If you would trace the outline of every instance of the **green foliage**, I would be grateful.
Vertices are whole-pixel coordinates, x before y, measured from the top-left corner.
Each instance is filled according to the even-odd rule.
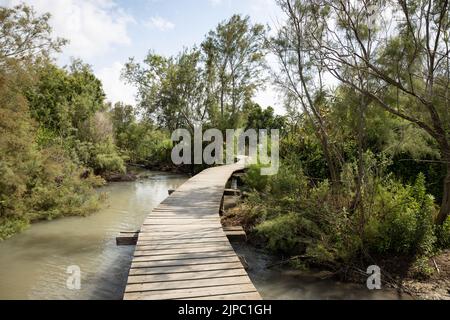
[[[132,59],[126,65],[124,72],[124,78],[130,83],[134,85],[138,88],[141,109],[143,109],[146,120],[150,120],[155,122],[159,125],[172,131],[181,128],[185,128],[192,131],[195,125],[201,124],[205,117],[207,110],[205,110],[205,85],[200,66],[200,52],[196,48],[191,50],[186,50],[174,57],[167,58],[151,53],[144,60],[145,66],[141,66]]]
[[[250,190],[263,191],[265,190],[268,182],[268,176],[264,176],[260,174],[261,166],[262,165],[251,165],[248,169],[245,176],[244,176],[243,180],[245,184]]]
[[[276,115],[274,114],[274,110],[271,106],[263,110],[258,104],[249,104],[244,107],[244,112],[247,116],[247,120],[246,129],[256,129],[254,130],[265,129],[269,130],[272,129],[277,129],[281,130],[285,129],[286,123],[285,117]]]
[[[204,73],[207,87],[207,107],[209,111],[210,119],[214,126],[221,129],[232,128],[239,128],[243,121],[241,114],[245,105],[249,103],[257,88],[262,85],[262,71],[265,63],[264,58],[265,54],[264,43],[265,29],[263,25],[251,24],[249,16],[234,15],[229,19],[222,22],[214,30],[210,31],[201,46],[204,55],[205,65]]]
[[[46,59],[51,52],[58,51],[67,41],[63,39],[53,37],[51,28],[49,24],[50,16],[48,13],[38,16],[33,8],[24,4],[20,4],[11,8],[4,6],[0,6],[0,37],[1,41],[0,50],[0,66],[3,68],[9,68],[12,63],[32,63],[42,58]]]
[[[436,210],[432,196],[426,193],[424,175],[420,174],[413,186],[405,186],[397,182],[389,181],[384,185],[379,185],[372,212],[366,227],[366,240],[368,247],[379,253],[391,253],[428,255],[433,252],[436,239],[434,232],[434,224],[433,222]]]
[[[246,215],[251,217],[250,221],[256,225],[255,232],[266,239],[270,249],[292,255],[300,255],[311,263],[331,263],[348,259],[352,252],[356,250],[354,241],[348,230],[351,225],[346,212],[337,206],[331,195],[330,187],[327,181],[314,185],[310,185],[299,164],[293,163],[284,163],[280,168],[278,175],[269,177],[265,187],[259,195],[251,194],[244,205]],[[256,176],[260,171],[255,171],[251,176]]]
[[[84,123],[94,116],[94,114],[103,108],[104,95],[101,83],[93,74],[89,66],[77,60],[72,62],[69,70],[61,69],[50,63],[44,65],[38,69],[37,74],[40,80],[27,91],[27,97],[29,101],[30,109],[33,116],[41,125],[56,132],[61,136],[66,137],[78,133]]]
[[[157,164],[167,164],[171,163],[170,157],[172,146],[172,142],[169,135],[162,131],[155,128],[152,124],[147,121],[137,121],[136,112],[132,106],[125,105],[118,103],[109,111],[113,122],[115,140],[117,145],[128,160],[132,163]]]
[[[299,226],[301,226],[300,216],[295,213],[290,213],[278,216],[272,219],[263,222],[256,227],[256,231],[263,236],[268,239],[267,247],[272,250],[280,250],[284,252],[290,252],[294,251],[301,241],[299,234]]]
[[[113,127],[108,115],[104,111],[104,95],[101,83],[94,75],[89,66],[78,60],[74,60],[68,69],[61,69],[52,64],[47,63],[39,67],[37,71],[38,81],[29,87],[26,91],[32,117],[39,123],[37,141],[40,146],[59,145],[71,156],[72,160],[84,166],[90,167],[98,174],[110,171],[125,172],[124,162],[115,145]]]
[[[412,186],[404,185],[390,178],[377,179],[374,170],[366,181],[362,207],[365,211],[350,212],[345,208],[349,208],[354,196],[351,170],[341,178],[350,182],[343,184],[339,190],[332,190],[327,181],[319,182],[312,180],[305,176],[301,168],[301,163],[285,160],[277,176],[265,177],[258,177],[258,166],[251,167],[243,180],[254,190],[246,200],[243,209],[246,223],[254,225],[256,234],[266,239],[268,248],[274,251],[286,253],[294,256],[299,255],[304,263],[325,265],[336,269],[341,263],[349,262],[358,258],[362,252],[379,255],[398,254],[415,256],[419,259],[429,256],[435,252],[438,246],[434,221],[436,210],[433,197],[426,192],[425,176],[421,173]],[[382,159],[376,161],[367,156],[367,164],[372,162],[375,168],[386,162]],[[418,268],[422,273],[427,270]]]
[[[102,115],[104,94],[99,80],[95,78],[90,67],[79,61],[74,61],[68,69],[61,69],[52,64],[49,55],[52,51],[57,51],[65,41],[53,38],[48,22],[50,15],[37,16],[31,8],[23,5],[9,9],[0,7],[0,18],[2,45],[0,51],[0,174],[2,178],[0,182],[0,241],[24,229],[33,221],[56,218],[68,215],[86,215],[97,209],[99,204],[99,195],[94,188],[104,184],[103,179],[93,175],[91,171],[114,170],[124,170],[123,161],[118,157],[112,137],[112,127],[109,120]],[[84,144],[96,145],[86,155],[81,153],[78,147]]]
[[[448,217],[445,222],[442,226],[438,226],[435,228],[437,228],[436,232],[437,234],[438,244],[440,248],[450,248],[450,217]]]
[[[98,196],[93,187],[98,185],[102,182],[94,177],[86,179],[80,178],[84,169],[73,162],[67,155],[66,151],[56,144],[54,132],[45,128],[37,130],[35,124],[31,118],[27,100],[22,93],[25,84],[21,81],[23,70],[17,68],[15,73],[0,73],[0,173],[2,177],[0,184],[0,239],[4,239],[23,229],[32,221],[42,219],[50,219],[65,215],[83,215],[93,211],[98,206]],[[32,83],[26,82],[27,87]]]
[[[85,165],[93,169],[98,173],[110,171],[115,172],[119,172],[124,173],[126,170],[124,164],[123,158],[118,154],[117,149],[115,145],[111,139],[98,143],[75,141],[74,150],[80,162]]]

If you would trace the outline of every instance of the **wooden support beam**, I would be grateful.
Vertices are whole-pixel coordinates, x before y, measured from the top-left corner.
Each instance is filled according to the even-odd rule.
[[[116,236],[116,244],[117,246],[132,245],[136,245],[138,240],[139,231],[135,231],[133,232],[120,232],[120,234],[117,238]]]
[[[246,234],[242,227],[243,226],[233,226],[229,227],[222,227],[229,241],[238,242],[246,241]],[[124,232],[120,232],[120,235],[116,239],[116,245],[118,246],[137,245],[138,238],[140,231],[126,231]]]
[[[224,191],[224,195],[240,196],[241,195],[241,191],[238,189],[225,189]]]
[[[246,234],[242,226],[231,226],[229,227],[223,227],[223,229],[229,241],[238,242],[245,242],[247,239]]]
[[[239,178],[243,178],[241,177],[245,176],[245,173],[243,172],[237,172],[233,174],[232,177]]]

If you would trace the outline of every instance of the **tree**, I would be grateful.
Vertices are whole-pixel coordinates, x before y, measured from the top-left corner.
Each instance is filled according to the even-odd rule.
[[[130,83],[137,86],[138,90],[139,105],[143,110],[146,117],[159,125],[172,131],[181,128],[185,128],[193,132],[195,127],[203,123],[207,118],[207,110],[205,101],[206,97],[204,80],[200,63],[200,52],[196,48],[189,50],[185,50],[177,56],[167,58],[151,53],[144,59],[145,67],[135,62],[132,58],[127,64],[123,73],[124,78]]]
[[[269,130],[272,129],[277,129],[281,130],[285,129],[286,123],[285,117],[276,115],[274,114],[274,110],[271,106],[263,110],[259,104],[253,103],[245,106],[244,109],[247,119],[246,129],[256,129],[254,130],[265,129]]]
[[[260,24],[251,25],[249,16],[234,15],[228,20],[218,25],[216,29],[210,32],[202,44],[202,48],[205,56],[206,80],[209,109],[220,112],[220,121],[223,127],[231,124],[236,125],[240,112],[245,104],[249,102],[256,90],[262,83],[262,72],[264,65],[264,42],[265,28]]]
[[[49,62],[38,66],[36,74],[38,78],[37,83],[29,87],[26,93],[30,105],[30,109],[33,116],[40,124],[46,128],[55,132],[58,136],[65,137],[76,134],[83,135],[82,130],[86,121],[92,118],[95,114],[104,108],[104,101],[105,95],[100,81],[95,77],[90,66],[78,60],[74,60],[68,69],[62,69]]]
[[[321,146],[326,160],[331,181],[335,186],[339,181],[340,153],[336,145],[331,142],[330,133],[330,124],[326,121],[327,105],[327,94],[323,79],[325,69],[321,61],[315,57],[310,39],[312,34],[319,39],[325,35],[320,27],[314,28],[314,21],[317,15],[326,15],[315,3],[310,1],[302,1],[282,0],[278,2],[287,17],[285,24],[278,31],[277,36],[270,39],[269,44],[271,50],[277,58],[280,66],[280,72],[274,74],[275,82],[285,93],[286,99],[296,105],[300,105],[301,109]]]
[[[37,16],[31,8],[21,5],[12,9],[0,8],[0,128],[0,174],[2,178],[0,185],[0,239],[6,238],[26,227],[30,221],[53,218],[65,215],[85,215],[96,209],[98,196],[92,186],[101,184],[101,180],[91,176],[87,177],[82,176],[86,169],[72,159],[70,152],[62,147],[64,143],[55,143],[54,135],[49,128],[53,126],[61,128],[62,124],[57,122],[60,113],[45,112],[43,104],[34,110],[43,110],[42,114],[31,114],[27,93],[33,91],[38,96],[54,97],[61,92],[56,90],[49,94],[44,88],[55,88],[50,85],[41,87],[41,70],[50,66],[50,54],[59,48],[63,41],[52,40],[51,29],[48,24],[49,15]],[[64,87],[68,83],[64,81],[60,82],[63,72],[54,66],[48,69],[53,75],[57,75],[54,80]],[[75,94],[67,102],[77,99]],[[47,123],[38,123],[41,118]],[[39,88],[44,89],[39,92],[33,90]]]
[[[51,28],[48,22],[51,16],[48,13],[37,17],[35,10],[27,5],[22,4],[12,8],[0,7],[0,67],[7,67],[6,60],[13,60],[17,62],[22,62],[30,60],[36,60],[40,58],[47,58],[51,52],[58,51],[67,41],[63,39],[59,38],[54,39],[51,34]]]
[[[320,1],[320,6],[329,10],[327,17],[319,17],[319,23],[324,25],[327,32],[326,41],[315,38],[315,52],[319,53],[321,61],[326,61],[326,69],[340,81],[350,86],[385,110],[418,126],[432,137],[440,151],[442,163],[446,166],[447,173],[443,183],[443,197],[439,214],[436,220],[438,224],[443,224],[450,212],[450,124],[449,117],[450,61],[449,38],[450,33],[449,4],[448,0],[430,1],[426,0],[412,1],[391,1],[384,5],[382,1],[363,1],[358,6],[351,1],[338,0],[329,2]],[[388,26],[382,15],[377,19],[373,19],[374,5],[377,11],[391,15],[390,22],[392,28],[384,30],[376,25],[376,21],[383,22],[383,27]],[[366,73],[370,79],[368,86],[361,86],[354,76]]]

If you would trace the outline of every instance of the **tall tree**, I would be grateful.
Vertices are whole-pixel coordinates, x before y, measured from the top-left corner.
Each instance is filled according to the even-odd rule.
[[[51,34],[51,28],[48,22],[51,16],[48,13],[38,16],[32,7],[22,4],[12,8],[0,7],[0,67],[7,67],[7,61],[12,59],[16,62],[22,62],[30,60],[35,60],[39,58],[46,57],[53,51],[58,51],[68,41],[58,38],[54,38]]]
[[[320,59],[316,59],[311,43],[311,34],[318,38],[324,37],[324,30],[315,26],[313,22],[317,15],[326,15],[313,1],[281,0],[278,2],[286,17],[284,25],[279,28],[277,36],[269,40],[271,50],[276,56],[280,66],[280,72],[274,74],[275,83],[284,91],[287,99],[295,105],[299,105],[315,134],[320,144],[327,163],[330,178],[334,185],[338,184],[339,179],[340,155],[337,146],[333,144],[330,135],[330,125],[326,120],[327,106],[326,88],[323,82],[323,77],[325,69]]]
[[[202,48],[205,55],[208,101],[210,109],[219,111],[221,125],[225,126],[237,123],[239,114],[245,103],[249,102],[256,90],[262,83],[262,73],[264,65],[264,43],[265,27],[259,24],[252,25],[248,16],[234,15],[229,20],[219,24],[216,29],[210,32],[202,44]]]
[[[387,1],[362,1],[362,5],[356,2],[347,0],[317,1],[319,5],[329,11],[326,17],[319,17],[316,26],[325,25],[326,31],[326,42],[315,37],[315,50],[326,63],[327,70],[342,82],[350,86],[385,110],[420,127],[432,137],[440,151],[441,159],[447,170],[443,185],[443,194],[441,208],[436,223],[443,224],[450,212],[450,106],[449,101],[450,63],[449,37],[450,33],[449,0]],[[353,76],[366,72],[370,78],[370,86],[361,86],[359,80]],[[368,29],[367,18],[372,20],[373,26]],[[385,14],[374,18],[376,12]]]
[[[144,115],[150,119],[157,122],[160,126],[168,129],[172,131],[179,128],[185,128],[193,131],[195,127],[208,118],[207,110],[205,101],[206,97],[204,80],[201,67],[201,55],[200,51],[196,49],[182,51],[178,56],[166,58],[152,53],[150,53],[144,61],[145,67],[131,59],[126,66],[123,74],[125,79],[130,83],[137,86],[138,90],[139,103],[144,112]]]

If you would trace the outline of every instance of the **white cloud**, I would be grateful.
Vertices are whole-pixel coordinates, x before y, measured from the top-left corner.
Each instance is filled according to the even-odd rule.
[[[120,78],[121,72],[124,66],[121,62],[115,62],[109,67],[104,68],[97,72],[96,71],[96,76],[102,81],[103,87],[107,97],[107,100],[113,103],[121,101],[128,104],[135,105],[136,101],[135,97],[137,92],[137,90],[133,87],[124,83]]]
[[[127,29],[128,25],[134,21],[132,17],[126,13],[112,0],[29,0],[25,3],[34,7],[36,11],[40,14],[47,12],[52,13],[52,18],[50,22],[56,35],[67,39],[71,42],[65,47],[64,52],[66,55],[79,57],[85,59],[103,55],[109,51],[115,46],[128,45],[131,43]],[[11,6],[19,4],[23,0],[0,0],[1,5]]]
[[[162,31],[166,31],[171,30],[175,28],[175,24],[168,20],[164,18],[159,16],[154,16],[156,17],[151,17],[149,21],[148,21],[143,24],[147,27],[156,29]]]

